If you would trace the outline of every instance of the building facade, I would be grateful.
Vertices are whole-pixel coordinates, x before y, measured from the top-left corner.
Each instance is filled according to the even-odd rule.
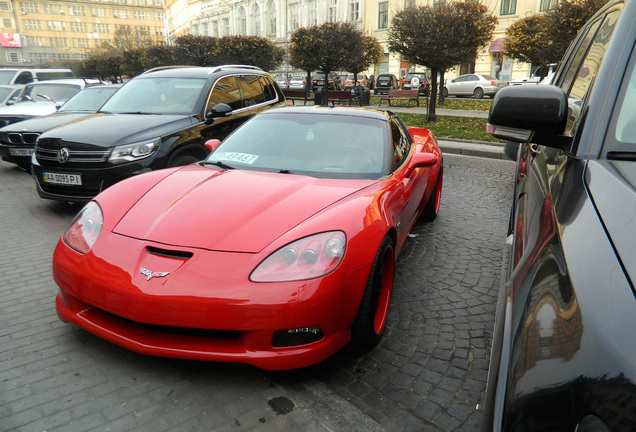
[[[434,5],[437,0],[196,0],[189,2],[185,0],[172,0],[186,6],[191,5],[189,23],[181,28],[189,28],[189,34],[218,37],[234,35],[253,35],[265,37],[280,46],[286,47],[292,33],[298,28],[322,24],[328,21],[346,21],[356,23],[365,34],[375,37],[385,49],[382,60],[365,73],[376,76],[382,73],[390,73],[403,77],[408,71],[424,71],[423,67],[410,63],[399,54],[390,52],[388,45],[388,31],[392,17],[404,8],[415,5]],[[502,50],[507,28],[518,19],[554,8],[557,0],[481,0],[498,19],[499,23],[494,33],[492,43],[481,48],[474,62],[458,66],[447,72],[445,78],[449,80],[461,74],[470,72],[492,75],[505,81],[528,77],[532,66],[505,56]],[[289,66],[285,65],[278,73],[289,71]]]
[[[32,0],[28,1],[12,0],[0,0],[1,39],[0,56],[0,66],[22,67],[35,67],[55,61],[86,59],[94,49],[105,43],[113,43],[116,31],[124,26],[128,37],[140,41],[145,37],[156,43],[166,43],[166,37],[164,0]]]

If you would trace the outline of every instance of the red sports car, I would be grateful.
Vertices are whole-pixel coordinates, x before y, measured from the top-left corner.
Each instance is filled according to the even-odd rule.
[[[212,140],[205,144],[213,151],[206,160],[189,166],[160,170],[133,177],[106,189],[81,211],[59,242],[53,257],[53,275],[60,288],[55,304],[60,318],[121,346],[143,354],[199,360],[248,363],[269,370],[301,368],[322,361],[351,341],[372,346],[380,339],[386,324],[393,284],[395,260],[417,218],[432,220],[438,215],[443,177],[442,155],[432,134],[426,129],[406,127],[394,113],[351,108],[287,107],[259,113],[222,142]]]

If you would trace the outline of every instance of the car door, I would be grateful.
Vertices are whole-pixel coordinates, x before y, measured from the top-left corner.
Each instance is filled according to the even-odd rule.
[[[580,374],[568,372],[577,367],[576,358],[594,357],[594,352],[583,352],[584,319],[570,271],[582,251],[566,245],[565,234],[575,218],[592,207],[583,181],[586,164],[585,159],[574,157],[568,152],[530,143],[521,146],[518,160],[512,216],[512,250],[506,288],[511,307],[507,318],[509,339],[503,342],[502,369],[505,376],[505,389],[498,390],[498,396],[504,400],[500,430],[523,430],[525,425],[537,430],[573,430],[586,409],[586,390]],[[568,96],[569,111],[566,132],[575,142],[585,127],[585,108],[620,10],[611,10],[580,31],[576,46],[567,53],[555,82]],[[553,377],[555,362],[559,364],[560,378]]]

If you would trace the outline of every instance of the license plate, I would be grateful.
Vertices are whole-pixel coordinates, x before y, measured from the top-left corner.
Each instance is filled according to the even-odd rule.
[[[12,156],[30,156],[34,153],[34,149],[22,149],[10,148],[8,153]]]
[[[82,185],[81,179],[81,175],[44,172],[43,175],[43,181],[47,183],[55,184],[76,185]]]

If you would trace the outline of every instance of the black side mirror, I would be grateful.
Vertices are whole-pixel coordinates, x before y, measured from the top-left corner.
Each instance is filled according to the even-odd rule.
[[[487,131],[496,137],[515,142],[531,142],[556,148],[563,149],[570,143],[570,138],[563,135],[567,121],[568,103],[566,94],[558,87],[550,85],[523,85],[504,88],[497,93],[492,103],[488,119]]]
[[[228,104],[220,103],[213,106],[210,111],[206,115],[206,120],[212,120],[216,119],[230,116],[232,113],[232,109]]]

